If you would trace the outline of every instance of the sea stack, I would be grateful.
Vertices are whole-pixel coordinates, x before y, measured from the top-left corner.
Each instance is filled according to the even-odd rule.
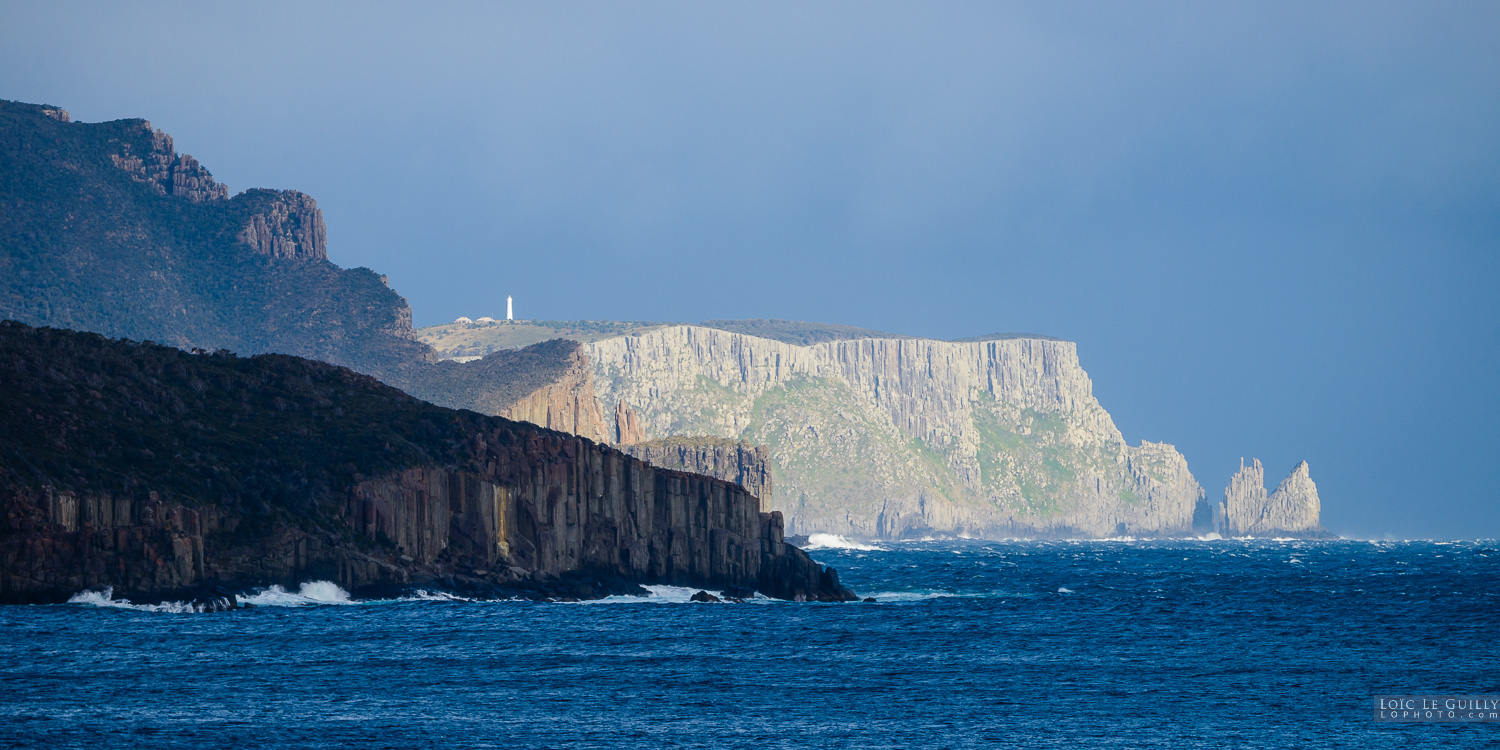
[[[1324,538],[1334,536],[1320,525],[1320,500],[1317,488],[1310,476],[1308,463],[1302,460],[1269,496],[1264,485],[1264,468],[1257,458],[1247,466],[1241,460],[1241,467],[1224,491],[1224,499],[1214,510],[1214,530],[1224,536]]]

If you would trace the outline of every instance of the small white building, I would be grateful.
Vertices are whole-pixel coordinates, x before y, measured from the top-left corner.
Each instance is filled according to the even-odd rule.
[[[473,324],[473,320],[465,316],[461,316],[454,320],[454,324],[462,324],[466,325]]]
[[[474,323],[481,324],[491,324],[497,321],[493,318],[488,316],[484,316],[477,319]]]

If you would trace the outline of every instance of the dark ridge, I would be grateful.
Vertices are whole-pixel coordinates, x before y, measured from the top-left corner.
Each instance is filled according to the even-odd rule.
[[[560,380],[573,365],[580,344],[573,340],[557,338],[518,349],[499,350],[480,359],[467,362],[444,361],[432,364],[420,362],[387,370],[381,377],[412,395],[438,405],[458,409],[468,409],[488,414],[498,414],[528,395]]]
[[[119,585],[148,596],[173,596],[222,576],[227,588],[290,583],[305,575],[332,575],[348,587],[421,582],[496,596],[585,597],[629,589],[630,581],[755,587],[772,597],[837,601],[855,599],[834,573],[782,542],[780,514],[759,512],[759,501],[744,489],[713,478],[653,468],[614,449],[533,425],[431,405],[346,368],[278,353],[247,357],[106,338],[100,335],[0,321],[0,573],[0,603],[61,601],[85,586]],[[559,587],[547,581],[573,574],[604,577],[617,583]],[[711,512],[704,519],[676,521],[669,508],[701,507]],[[581,502],[608,505],[578,528]]]
[[[191,505],[215,503],[240,511],[258,511],[263,519],[318,524],[332,511],[317,502],[350,487],[359,475],[374,476],[426,464],[461,463],[465,434],[490,417],[433,406],[349,369],[278,353],[243,358],[226,351],[192,353],[165,346],[5,321],[0,322],[0,484],[10,487],[49,487],[80,492],[132,494],[148,488],[168,500]]]

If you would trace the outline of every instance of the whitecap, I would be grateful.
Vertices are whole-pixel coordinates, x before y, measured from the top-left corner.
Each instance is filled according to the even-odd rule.
[[[471,602],[476,600],[441,591],[429,591],[422,589],[418,589],[411,594],[397,599],[397,601],[407,602],[420,601],[465,602]]]
[[[292,593],[277,584],[248,596],[240,597],[241,602],[256,606],[289,607],[330,604],[344,605],[358,603],[351,599],[349,593],[331,581],[312,581],[301,583],[298,593]]]
[[[829,549],[843,549],[865,551],[887,551],[883,548],[860,543],[838,535],[822,533],[809,534],[807,545],[803,549],[809,551]]]
[[[904,592],[880,592],[867,595],[873,597],[878,602],[904,602],[923,601],[942,598],[956,598],[964,595],[947,592],[927,591],[908,591]]]
[[[67,604],[74,604],[101,607],[128,609],[142,611],[176,613],[189,613],[201,611],[189,602],[176,601],[153,604],[135,604],[125,599],[113,599],[113,587],[107,587],[102,590],[87,590],[70,597]]]
[[[1057,589],[1057,593],[1068,594],[1077,593],[1073,590],[1069,589],[1065,587],[1060,587]]]
[[[700,590],[722,599],[726,599],[724,592],[719,590],[663,585],[647,585],[642,587],[650,593],[646,596],[632,595],[613,595],[597,599],[582,600],[577,602],[567,602],[571,604],[593,605],[606,604],[682,604],[691,603],[691,597]],[[774,601],[757,592],[752,598],[744,600],[748,602],[764,603]]]

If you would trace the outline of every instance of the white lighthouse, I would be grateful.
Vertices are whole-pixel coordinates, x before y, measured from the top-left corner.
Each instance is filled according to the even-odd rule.
[[[508,295],[507,298],[507,321],[513,320],[513,304],[512,297]]]

